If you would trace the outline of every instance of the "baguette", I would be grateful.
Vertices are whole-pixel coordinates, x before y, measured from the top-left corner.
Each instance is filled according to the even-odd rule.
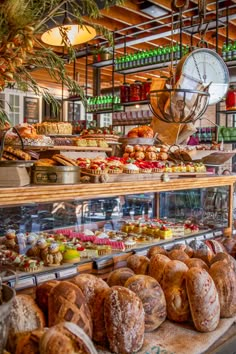
[[[78,168],[77,162],[72,159],[68,158],[65,156],[61,154],[54,154],[51,158],[60,164],[64,166],[77,166]]]

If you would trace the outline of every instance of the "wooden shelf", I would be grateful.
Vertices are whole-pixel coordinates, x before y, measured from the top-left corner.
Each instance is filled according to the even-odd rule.
[[[111,152],[112,150],[112,148],[94,147],[84,146],[86,147],[74,146],[53,146],[55,147],[51,147],[47,150],[53,150],[70,151],[97,151],[102,152],[100,151],[107,152]]]
[[[147,64],[142,66],[131,68],[124,69],[120,70],[115,70],[115,73],[126,74],[131,74],[139,72],[148,71],[156,70],[157,69],[161,69],[165,68],[169,66],[171,62],[169,61],[167,62],[162,62],[154,64]]]

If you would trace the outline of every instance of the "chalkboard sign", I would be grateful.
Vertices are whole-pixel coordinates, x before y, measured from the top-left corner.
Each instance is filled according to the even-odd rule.
[[[31,124],[39,122],[39,98],[33,97],[24,97],[24,122],[27,123]]]

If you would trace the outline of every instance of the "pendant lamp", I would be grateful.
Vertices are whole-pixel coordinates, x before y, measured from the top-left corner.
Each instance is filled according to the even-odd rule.
[[[88,25],[82,24],[84,25],[75,24],[68,16],[66,10],[64,19],[62,24],[52,28],[48,30],[41,36],[41,40],[45,43],[49,45],[56,46],[65,46],[66,44],[69,46],[75,46],[82,43],[88,42],[96,36],[96,32],[94,28]]]

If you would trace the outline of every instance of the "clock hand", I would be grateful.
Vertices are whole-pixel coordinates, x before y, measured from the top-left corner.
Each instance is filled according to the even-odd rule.
[[[206,84],[207,75],[206,77],[206,64],[205,57],[204,55],[203,68],[203,80]]]

